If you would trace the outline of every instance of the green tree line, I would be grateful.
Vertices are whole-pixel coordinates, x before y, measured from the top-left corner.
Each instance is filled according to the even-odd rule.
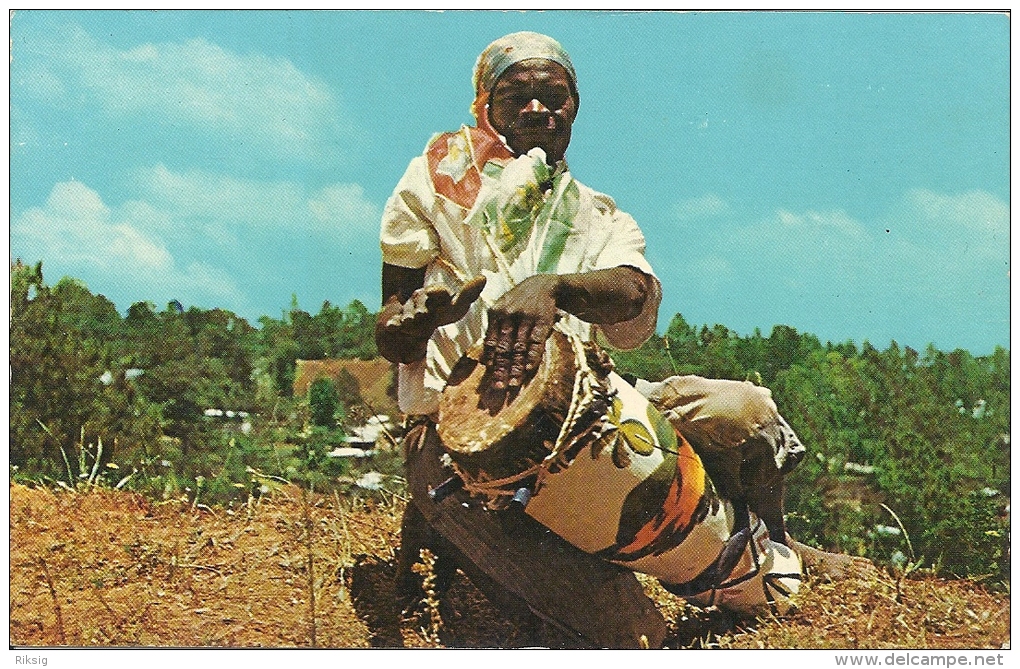
[[[256,328],[231,311],[138,302],[122,317],[111,302],[69,277],[48,286],[40,267],[18,263],[11,268],[11,377],[10,464],[16,476],[72,482],[98,475],[108,482],[170,495],[185,490],[219,499],[248,494],[258,480],[314,474],[336,477],[341,465],[324,455],[343,434],[333,429],[351,393],[319,385],[312,401],[291,396],[296,359],[375,358],[374,314],[357,300],[343,309],[327,303],[314,315],[300,309],[295,298],[279,319],[262,316]],[[882,351],[867,342],[822,343],[814,336],[783,325],[744,337],[721,325],[694,327],[677,313],[664,332],[634,351],[613,351],[619,371],[656,381],[677,373],[746,380],[770,387],[778,406],[808,448],[809,455],[787,479],[788,524],[795,537],[806,542],[908,567],[917,564],[948,574],[1008,578],[1009,404],[1009,351],[998,347],[990,356],[975,356],[961,349],[946,353],[929,346],[922,352],[892,343]],[[246,423],[211,420],[203,412],[212,407],[250,416]]]
[[[374,316],[358,300],[341,309],[326,302],[315,316],[299,308],[295,299],[279,319],[262,317],[258,329],[233,312],[221,309],[184,308],[174,300],[160,309],[148,301],[132,304],[123,318],[112,302],[67,276],[51,286],[44,282],[41,263],[29,267],[18,261],[11,268],[10,368],[11,372],[10,464],[19,475],[69,483],[90,477],[94,470],[111,481],[119,481],[130,472],[138,474],[129,484],[172,495],[204,484],[208,499],[246,493],[251,468],[277,477],[319,469],[338,469],[341,465],[324,454],[344,437],[320,412],[312,422],[307,399],[292,397],[295,360],[329,357],[374,358]],[[227,421],[207,416],[206,411],[229,412],[236,420]],[[290,444],[281,457],[279,443]]]

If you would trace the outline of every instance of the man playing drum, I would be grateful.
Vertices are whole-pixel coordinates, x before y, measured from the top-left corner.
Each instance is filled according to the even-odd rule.
[[[497,405],[510,400],[537,372],[555,324],[589,340],[595,325],[613,347],[635,348],[654,333],[662,289],[644,255],[644,238],[633,218],[617,209],[612,199],[577,182],[564,161],[579,103],[576,75],[568,55],[554,39],[534,33],[514,33],[495,41],[479,56],[474,72],[475,98],[472,109],[477,125],[433,137],[423,155],[413,159],[385,207],[381,230],[383,308],[377,321],[376,338],[380,354],[399,365],[398,400],[415,425],[405,440],[407,476],[412,495],[403,523],[397,588],[406,596],[413,581],[409,571],[421,547],[429,546],[438,556],[436,568],[441,587],[459,566],[495,604],[510,612],[532,613],[561,629],[579,645],[628,646],[662,643],[664,623],[629,572],[573,547],[525,515],[490,511],[456,494],[443,497],[440,483],[451,484],[436,429],[440,397],[458,360],[483,341],[484,391]],[[673,409],[681,410],[689,398],[674,393]]]

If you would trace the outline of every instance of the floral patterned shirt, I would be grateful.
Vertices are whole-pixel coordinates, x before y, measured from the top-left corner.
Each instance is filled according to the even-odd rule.
[[[610,344],[622,348],[636,348],[654,332],[661,289],[644,255],[645,239],[633,218],[615,207],[614,200],[575,181],[563,161],[555,169],[547,166],[541,148],[515,159],[497,137],[467,125],[456,132],[439,135],[429,142],[424,155],[414,158],[385,206],[382,220],[381,243],[383,263],[410,268],[426,268],[425,286],[439,285],[455,293],[468,279],[484,274],[488,281],[481,297],[461,321],[438,329],[430,340],[426,360],[400,367],[398,398],[402,411],[411,414],[433,414],[453,364],[485,334],[487,308],[509,289],[529,276],[542,273],[568,274],[630,265],[653,278],[654,287],[640,315],[628,322],[601,327]],[[591,336],[591,326],[568,314],[568,324],[586,339]]]

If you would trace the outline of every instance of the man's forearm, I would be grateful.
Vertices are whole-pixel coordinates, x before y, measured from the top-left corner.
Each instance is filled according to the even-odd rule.
[[[631,320],[639,315],[650,291],[649,277],[637,269],[627,266],[621,266],[583,273],[560,275],[558,284],[554,290],[557,307],[588,322],[606,325]]]

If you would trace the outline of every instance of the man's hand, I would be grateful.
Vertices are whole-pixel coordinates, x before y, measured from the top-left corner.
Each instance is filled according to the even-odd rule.
[[[556,292],[559,285],[559,276],[542,274],[530,277],[503,295],[488,311],[488,325],[485,337],[482,361],[487,367],[491,380],[491,388],[498,391],[523,385],[535,374],[542,360],[546,340],[550,335],[557,316]]]
[[[480,295],[486,283],[485,277],[476,277],[464,285],[455,296],[441,287],[421,288],[414,291],[406,302],[402,303],[395,294],[389,299],[377,318],[376,331],[376,343],[381,355],[392,362],[407,363],[415,362],[425,357],[428,340],[437,328],[460,320]]]
[[[536,372],[542,361],[546,341],[550,335],[560,309],[590,323],[613,324],[629,320],[639,315],[650,289],[650,278],[628,265],[583,273],[558,275],[540,274],[528,278],[503,295],[489,310],[482,361],[487,367],[490,388],[495,396],[525,384]]]

